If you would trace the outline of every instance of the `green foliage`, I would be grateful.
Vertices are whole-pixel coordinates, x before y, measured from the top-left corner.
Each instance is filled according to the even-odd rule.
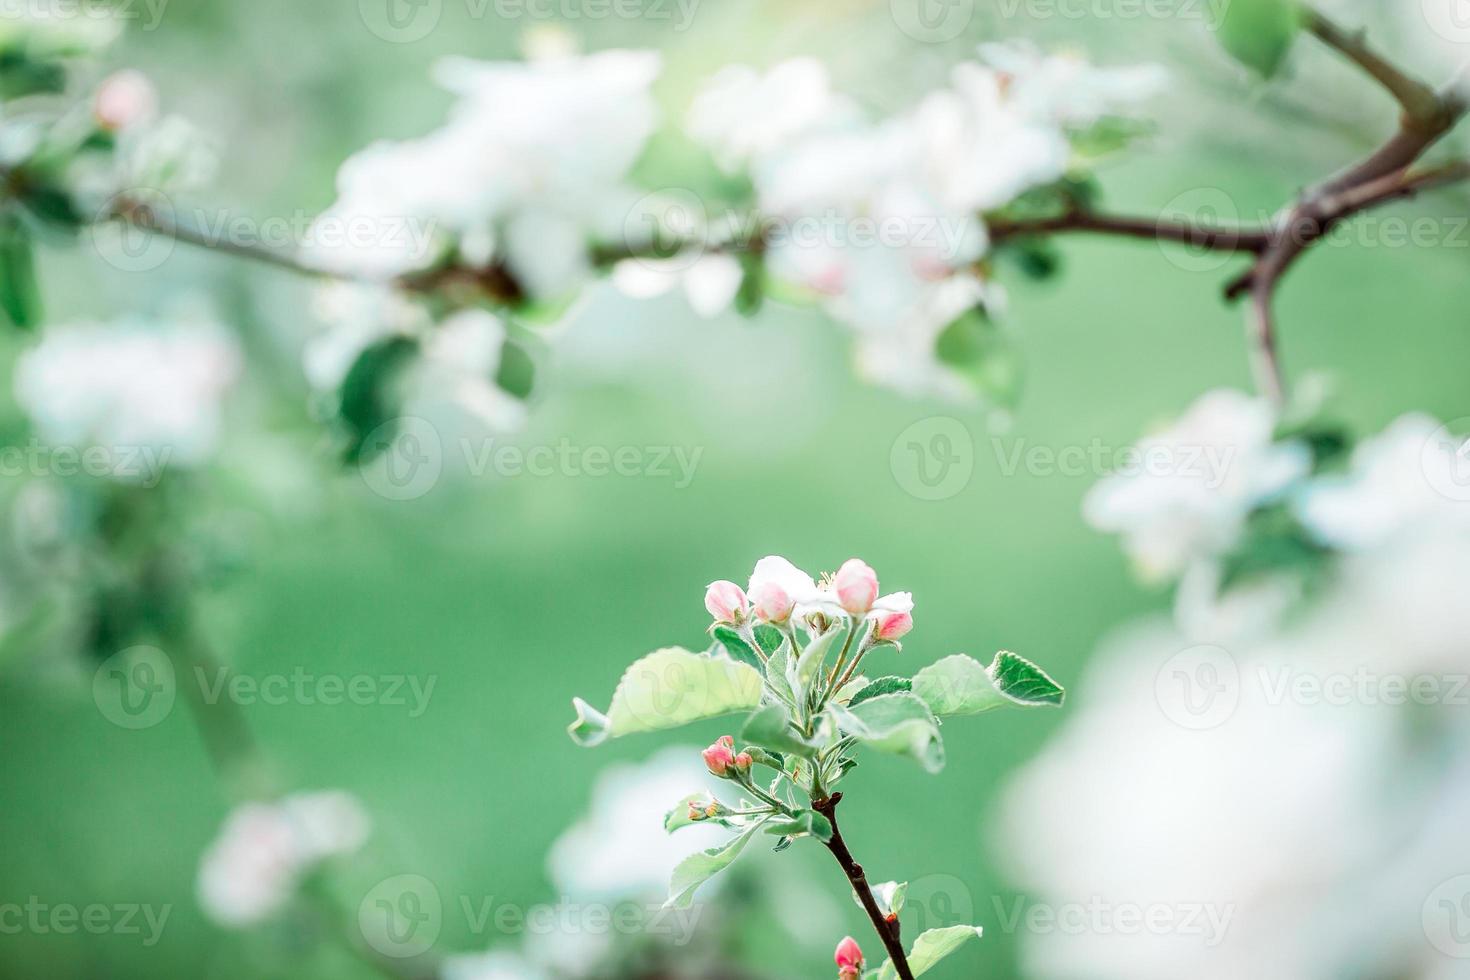
[[[341,385],[338,415],[348,435],[343,457],[349,462],[366,462],[385,451],[393,436],[389,423],[399,414],[399,399],[394,388],[402,372],[418,354],[417,341],[396,335],[364,348],[350,368]]]
[[[792,724],[790,714],[782,704],[772,703],[761,708],[748,717],[740,732],[739,741],[759,746],[772,751],[797,755],[807,758],[813,758],[820,746],[802,736]]]
[[[1023,374],[1020,352],[1005,329],[987,314],[985,308],[976,306],[951,322],[937,338],[935,352],[939,361],[964,376],[990,405],[1013,406],[1019,397]]]
[[[982,936],[982,930],[978,927],[960,925],[929,930],[919,936],[915,941],[907,957],[909,965],[915,978],[922,975],[969,941]],[[872,975],[879,980],[897,980],[898,974],[890,961],[885,961],[882,967]]]
[[[1229,0],[1215,24],[1215,30],[1222,45],[1235,59],[1267,78],[1276,74],[1288,55],[1302,24],[1302,12],[1296,0]]]
[[[787,838],[795,838],[805,836],[811,836],[823,841],[830,841],[834,830],[827,817],[812,810],[803,808],[791,816],[772,818],[764,823],[764,833]]]
[[[31,238],[25,225],[13,214],[0,217],[0,306],[11,323],[18,328],[30,330],[35,327],[41,316],[40,297],[35,271]]]
[[[758,670],[765,669],[762,660],[735,628],[725,624],[718,624],[712,630],[712,634],[722,648],[731,658],[748,665]]]
[[[535,365],[529,353],[520,344],[507,340],[502,346],[500,361],[494,381],[498,387],[522,401],[529,397],[534,387],[535,375]]]
[[[938,715],[963,715],[974,714],[1009,705],[1028,706],[1060,706],[1064,699],[1064,690],[1035,664],[1009,651],[1000,651],[988,668],[966,655],[958,654],[943,659],[921,670],[913,679],[913,693]]]
[[[605,716],[597,715],[579,699],[573,701],[579,716],[567,730],[579,744],[592,745],[611,737],[678,727],[699,720],[757,707],[761,698],[762,678],[756,669],[732,659],[673,647],[658,650],[638,660],[627,669],[613,695],[610,708]]]
[[[898,692],[907,692],[912,690],[913,684],[910,679],[897,676],[886,676],[870,682],[853,695],[848,706],[853,707],[876,696]]]
[[[914,757],[928,772],[937,773],[944,766],[944,752],[937,719],[925,703],[912,693],[893,693],[874,697],[848,709],[835,706],[831,709],[835,714],[841,729],[857,737],[859,741],[877,750]]]
[[[692,904],[693,896],[698,887],[733,863],[763,822],[753,823],[725,844],[698,852],[681,861],[674,869],[670,889],[670,895],[664,904],[665,908],[687,908]]]

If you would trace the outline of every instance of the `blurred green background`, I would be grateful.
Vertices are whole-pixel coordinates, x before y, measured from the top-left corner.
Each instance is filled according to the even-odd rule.
[[[573,694],[603,705],[627,662],[660,645],[702,643],[704,583],[746,577],[756,558],[776,552],[815,572],[857,554],[877,568],[884,588],[914,592],[916,627],[890,668],[907,672],[950,652],[1016,649],[1071,686],[1102,633],[1165,599],[1134,584],[1114,543],[1083,525],[1078,503],[1097,475],[1005,471],[1015,447],[1122,446],[1211,386],[1248,386],[1240,316],[1218,298],[1228,271],[1146,243],[1066,240],[1063,276],[1043,284],[1006,276],[1027,383],[1009,417],[901,398],[855,380],[843,331],[813,312],[769,309],[757,321],[696,319],[678,298],[636,304],[597,289],[556,342],[538,353],[541,395],[520,445],[678,447],[703,454],[687,488],[668,478],[449,475],[422,499],[387,502],[318,453],[296,352],[311,329],[308,283],[181,249],[150,275],[109,269],[83,248],[48,252],[41,269],[52,319],[103,315],[201,296],[244,334],[253,361],[234,410],[270,435],[227,439],[228,465],[252,489],[215,500],[214,520],[240,543],[241,568],[207,599],[207,626],[220,653],[240,673],[409,674],[438,681],[422,717],[395,706],[250,705],[247,719],[291,786],[349,788],[365,801],[377,824],[370,876],[423,873],[446,895],[487,895],[518,904],[555,900],[543,859],[550,842],[585,809],[593,777],[611,761],[643,759],[664,744],[708,743],[724,724],[579,751],[564,734]],[[684,32],[641,19],[566,19],[584,47],[658,46],[669,64],[660,92],[671,108],[683,105],[695,80],[727,62],[813,53],[829,61],[839,84],[885,110],[909,104],[982,40],[1022,37],[1083,47],[1101,62],[1161,61],[1178,81],[1159,108],[1160,134],[1102,172],[1109,203],[1148,213],[1214,188],[1250,219],[1364,150],[1393,124],[1391,107],[1333,63],[1304,51],[1295,78],[1261,90],[1236,75],[1197,20],[1035,17],[982,0],[961,36],[935,45],[899,32],[885,3],[705,2]],[[0,900],[173,904],[163,941],[149,949],[130,936],[0,935],[0,976],[225,977],[253,972],[240,944],[206,922],[192,896],[198,859],[228,809],[182,703],[162,725],[132,733],[112,726],[91,702],[91,664],[56,665],[20,652],[0,672]],[[112,59],[153,73],[167,105],[218,133],[224,169],[208,203],[249,215],[310,214],[329,203],[337,163],[376,136],[409,136],[437,124],[448,101],[426,78],[436,56],[515,57],[522,33],[547,22],[445,0],[439,26],[414,43],[389,43],[368,30],[358,4],[170,0],[155,30],[132,29]],[[1281,298],[1284,359],[1290,373],[1329,372],[1349,420],[1366,429],[1413,408],[1451,419],[1466,414],[1470,236],[1430,247],[1360,244],[1321,248],[1292,276]],[[947,725],[948,769],[932,778],[902,759],[869,758],[848,782],[843,821],[850,844],[876,880],[951,873],[966,882],[987,937],[934,975],[1015,977],[1015,945],[991,902],[1014,894],[994,870],[986,819],[1004,779],[1064,720],[1061,712],[1017,712]],[[910,495],[889,457],[901,431],[931,416],[955,416],[972,435],[973,473],[960,493],[935,502]],[[829,976],[828,954],[794,952],[772,939],[772,977]],[[839,897],[846,889],[830,856],[805,843],[782,856]],[[451,915],[438,948],[483,948]],[[875,948],[859,909],[842,899],[847,930]],[[354,964],[327,960],[311,972],[352,974]],[[1411,203],[1393,215],[1436,214],[1434,203]]]

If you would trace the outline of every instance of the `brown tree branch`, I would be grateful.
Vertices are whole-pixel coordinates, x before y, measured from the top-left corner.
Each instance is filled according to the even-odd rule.
[[[841,836],[836,815],[836,809],[843,796],[839,791],[823,801],[812,802],[813,809],[827,817],[832,826],[832,836],[827,845],[841,866],[887,952],[900,980],[915,980],[901,941],[901,926],[896,917],[891,920],[885,917],[877,902],[867,881],[862,866],[856,862]]]
[[[1179,222],[1161,218],[1143,218],[1109,215],[1078,209],[1053,217],[1017,220],[993,219],[987,223],[992,242],[1000,243],[1019,237],[1065,233],[1090,233],[1177,243],[1197,248],[1254,253],[1262,252],[1270,243],[1271,235],[1268,230],[1256,228],[1236,228]]]
[[[1431,119],[1440,108],[1439,99],[1432,87],[1402,71],[1379,55],[1367,44],[1365,32],[1344,29],[1315,9],[1302,5],[1303,28],[1354,63],[1386,89],[1398,102],[1411,119]]]

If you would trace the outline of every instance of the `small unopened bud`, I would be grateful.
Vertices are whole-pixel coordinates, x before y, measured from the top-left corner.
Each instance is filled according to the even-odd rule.
[[[741,752],[734,757],[733,764],[737,770],[743,773],[749,772],[753,763],[752,756],[747,752]]]
[[[704,816],[707,818],[713,818],[719,815],[721,809],[718,803],[712,801],[704,810]]]
[[[832,581],[832,588],[841,606],[849,613],[856,616],[864,615],[870,610],[878,595],[878,582],[876,574],[871,567],[859,559],[853,558],[845,562],[839,569]]]
[[[906,612],[892,612],[881,614],[876,621],[876,626],[873,636],[874,642],[890,642],[895,641],[905,635],[912,629],[913,623],[911,614]]]
[[[149,78],[137,70],[128,69],[113,73],[103,80],[95,95],[93,111],[98,124],[108,132],[116,132],[150,120],[157,114],[157,96],[155,87]]]
[[[858,944],[852,937],[848,936],[839,943],[834,954],[834,959],[839,968],[839,980],[852,980],[861,974],[864,963],[863,954]]]
[[[733,736],[726,735],[721,737],[717,741],[702,752],[703,758],[710,772],[719,777],[726,778],[731,765],[735,763],[735,755],[733,749]]]
[[[693,822],[698,822],[706,818],[704,810],[697,806],[694,802],[689,802],[688,819]]]
[[[711,583],[707,588],[704,601],[706,609],[717,622],[737,624],[744,620],[748,611],[746,594],[733,582],[722,580]]]

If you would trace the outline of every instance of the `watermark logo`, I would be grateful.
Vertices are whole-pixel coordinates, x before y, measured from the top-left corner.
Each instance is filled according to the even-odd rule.
[[[894,22],[903,33],[913,39],[927,43],[941,43],[953,40],[961,35],[972,22],[975,12],[975,0],[890,0],[890,13]]]
[[[68,902],[52,903],[32,894],[25,902],[0,902],[0,935],[16,935],[26,933],[37,935],[70,935],[79,933],[139,937],[142,947],[151,948],[159,942],[173,907],[170,903],[161,905],[129,903],[91,903],[80,905]]]
[[[438,24],[442,14],[442,0],[358,0],[359,17],[370,32],[381,39],[393,43],[411,43],[421,40],[430,34]]]
[[[1426,22],[1434,33],[1450,42],[1470,46],[1470,0],[1421,0],[1421,9]]]
[[[1470,501],[1470,440],[1461,432],[1470,431],[1470,418],[1458,418],[1440,426],[1426,440],[1421,450],[1421,466],[1425,479],[1436,492],[1453,501]]]
[[[916,421],[897,435],[890,449],[890,469],[898,485],[913,497],[928,501],[944,500],[959,494],[968,485],[973,474],[975,454],[974,440],[962,421],[948,416],[935,416]]]
[[[929,930],[975,923],[975,905],[973,893],[962,879],[950,874],[936,873],[915,878],[909,882],[902,913],[907,928],[911,923],[916,935]]]
[[[1215,728],[1229,720],[1238,706],[1241,695],[1240,670],[1235,658],[1223,648],[1211,645],[1198,645],[1178,652],[1167,660],[1157,673],[1155,681],[1155,696],[1160,709],[1174,723],[1191,730],[1205,730]]]
[[[105,263],[125,272],[150,272],[162,266],[174,252],[177,243],[172,236],[157,233],[148,224],[158,224],[166,228],[173,225],[176,213],[172,200],[162,191],[140,186],[115,195],[103,204],[84,233],[90,247]],[[120,217],[130,215],[137,219]]]
[[[1446,880],[1431,892],[1422,907],[1422,924],[1426,938],[1435,949],[1447,956],[1458,959],[1470,959],[1470,874],[1462,874]]]
[[[442,928],[443,920],[441,896],[432,881],[420,875],[405,874],[387,878],[376,885],[363,897],[358,910],[359,928],[364,939],[375,951],[392,958],[408,958],[422,955],[434,945]]]
[[[94,675],[92,689],[94,703],[105,719],[122,728],[134,730],[149,728],[162,722],[173,711],[177,690],[174,667],[168,655],[156,647],[140,645],[118,652],[103,662]]]
[[[1022,931],[1036,935],[1135,935],[1197,937],[1205,948],[1214,948],[1225,940],[1235,905],[1194,902],[1162,903],[1110,902],[1094,895],[1089,900],[1057,904],[1029,903],[1020,895],[1007,904],[997,895],[992,900],[996,917],[1003,931],[1013,934]]]
[[[395,501],[412,500],[427,494],[439,481],[443,468],[443,445],[436,428],[424,418],[402,417],[379,425],[366,439],[364,460],[358,468],[364,482],[376,495]]]
[[[1209,228],[1230,228],[1238,225],[1240,216],[1236,202],[1222,189],[1211,187],[1190,189],[1178,195],[1165,204],[1160,213],[1160,223],[1172,223]],[[1197,272],[1216,272],[1230,263],[1234,257],[1229,251],[1212,248],[1203,241],[1178,243],[1167,243],[1160,240],[1159,248],[1169,262],[1186,271]]]

